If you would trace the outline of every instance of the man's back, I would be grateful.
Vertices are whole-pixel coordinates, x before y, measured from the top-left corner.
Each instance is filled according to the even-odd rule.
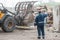
[[[44,20],[46,16],[47,18],[47,14],[43,14],[41,13],[36,17],[35,21],[37,25],[38,24],[44,23]]]

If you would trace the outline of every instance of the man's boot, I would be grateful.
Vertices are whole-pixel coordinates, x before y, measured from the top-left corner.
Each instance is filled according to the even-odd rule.
[[[38,39],[41,39],[41,37],[38,37]]]

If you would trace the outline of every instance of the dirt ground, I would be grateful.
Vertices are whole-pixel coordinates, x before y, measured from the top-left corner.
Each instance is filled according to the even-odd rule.
[[[37,32],[36,28],[30,29],[22,29],[18,28],[20,29],[15,29],[14,32],[6,33],[1,30],[0,31],[0,40],[38,40],[37,37]],[[60,33],[53,33],[46,30],[45,31],[46,36],[45,39],[48,40],[60,40]],[[41,40],[42,40],[42,39],[41,38]]]

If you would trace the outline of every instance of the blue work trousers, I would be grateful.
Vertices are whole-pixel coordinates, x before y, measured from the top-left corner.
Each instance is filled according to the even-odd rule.
[[[38,37],[40,37],[42,35],[43,38],[45,35],[44,28],[44,24],[39,24],[41,25],[37,25]]]

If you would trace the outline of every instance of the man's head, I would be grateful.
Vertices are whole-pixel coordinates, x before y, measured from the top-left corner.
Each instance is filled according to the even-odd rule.
[[[42,13],[46,12],[46,9],[42,6],[40,7],[38,7],[37,10],[40,14],[41,11]]]
[[[37,10],[40,14],[41,13],[42,7],[43,6],[41,6],[37,8]]]
[[[41,9],[41,12],[44,13],[46,12],[46,9]]]

